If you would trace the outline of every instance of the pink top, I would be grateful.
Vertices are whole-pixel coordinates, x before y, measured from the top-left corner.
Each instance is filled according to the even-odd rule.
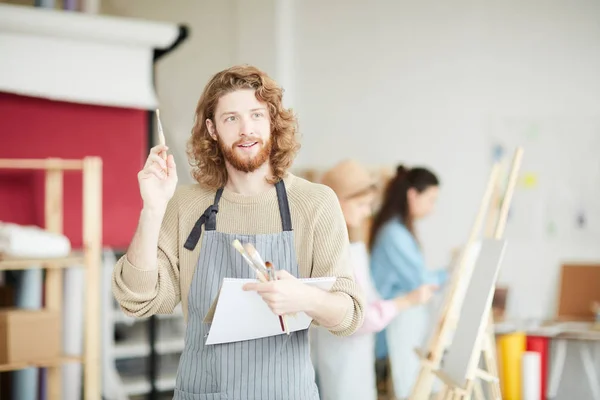
[[[365,294],[367,306],[364,315],[364,321],[362,325],[355,334],[377,333],[383,329],[395,318],[398,313],[395,303],[391,300],[382,300],[376,290],[371,279],[369,269],[369,259],[365,244],[361,242],[356,242],[350,244],[351,259],[353,259],[355,280]]]

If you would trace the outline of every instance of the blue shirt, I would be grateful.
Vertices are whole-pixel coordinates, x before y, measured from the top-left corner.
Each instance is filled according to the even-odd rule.
[[[416,289],[423,284],[433,284],[442,285],[447,279],[447,270],[430,270],[426,267],[423,255],[417,242],[412,234],[397,217],[384,224],[378,233],[371,251],[370,266],[374,285],[383,299],[391,299]],[[387,344],[385,340],[385,330],[377,334],[376,345],[376,358],[387,358]]]

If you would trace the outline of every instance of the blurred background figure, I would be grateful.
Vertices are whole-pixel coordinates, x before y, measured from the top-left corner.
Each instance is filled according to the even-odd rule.
[[[433,211],[438,196],[439,181],[435,174],[424,168],[407,169],[401,164],[397,169],[396,174],[388,183],[380,210],[376,213],[370,232],[371,267],[373,280],[377,290],[384,299],[391,299],[407,294],[424,285],[441,286],[447,279],[447,270],[431,270],[427,268],[415,230],[416,221],[427,216]],[[429,322],[429,314],[426,305],[421,304],[410,308],[397,315],[387,328],[377,336],[376,355],[378,359],[389,358],[394,391],[397,397],[404,398],[409,395],[421,364],[413,349],[420,347],[426,334]]]
[[[377,392],[375,374],[375,334],[385,327],[399,312],[428,301],[435,289],[435,285],[421,285],[388,300],[382,300],[375,289],[369,272],[369,257],[366,245],[359,234],[371,212],[376,190],[376,181],[363,166],[353,160],[344,160],[326,172],[320,181],[332,188],[338,197],[349,232],[351,243],[350,251],[355,278],[364,292],[367,304],[364,323],[357,333],[349,337],[339,337],[332,334],[325,329],[318,327],[311,328],[311,348],[318,380],[320,394],[322,400],[352,399],[361,400],[377,400]]]

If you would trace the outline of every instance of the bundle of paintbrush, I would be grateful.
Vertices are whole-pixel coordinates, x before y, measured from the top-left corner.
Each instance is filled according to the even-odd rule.
[[[242,246],[239,240],[235,239],[232,244],[234,248],[241,254],[244,259],[255,272],[258,279],[262,282],[272,281],[276,280],[274,266],[269,262],[264,262],[258,252],[252,244],[248,243]],[[279,316],[280,323],[283,331],[289,335],[290,333],[287,326],[287,320],[286,316]]]
[[[239,240],[235,239],[232,244],[235,249],[241,254],[244,259],[248,264],[255,272],[257,277],[261,282],[265,282],[269,280],[269,273],[267,269],[265,264],[260,257],[257,252],[254,252],[256,259],[252,259],[250,255],[242,245]]]

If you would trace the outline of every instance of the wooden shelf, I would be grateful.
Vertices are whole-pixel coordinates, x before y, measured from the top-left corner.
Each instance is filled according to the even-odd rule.
[[[73,255],[71,256],[55,258],[32,259],[7,257],[5,258],[0,258],[0,270],[17,270],[43,268],[49,269],[62,268],[69,268],[77,265],[84,266],[84,257]]]
[[[74,253],[66,257],[53,257],[41,259],[9,258],[0,259],[0,270],[17,270],[37,268],[46,269],[44,278],[43,299],[44,309],[59,313],[61,320],[64,312],[63,268],[79,266],[85,268],[83,352],[81,357],[59,357],[55,359],[5,365],[0,365],[0,372],[33,367],[47,368],[47,381],[44,396],[50,400],[62,399],[62,364],[72,362],[81,362],[83,369],[83,400],[100,400],[102,391],[101,369],[100,280],[102,241],[102,159],[90,156],[82,159],[68,160],[55,158],[37,159],[0,159],[0,169],[23,169],[43,171],[45,176],[44,193],[44,229],[49,232],[62,234],[64,223],[64,173],[68,170],[81,172],[83,184],[81,217],[83,245],[80,253]]]
[[[59,366],[66,363],[77,363],[81,362],[81,358],[73,356],[66,356],[60,358],[48,360],[32,361],[33,362],[26,363],[0,364],[0,372],[12,371],[24,369],[32,367],[41,368]]]
[[[76,160],[69,159],[48,158],[44,159],[0,159],[0,169],[15,169],[38,170],[82,170],[84,165],[83,160],[75,159]]]

